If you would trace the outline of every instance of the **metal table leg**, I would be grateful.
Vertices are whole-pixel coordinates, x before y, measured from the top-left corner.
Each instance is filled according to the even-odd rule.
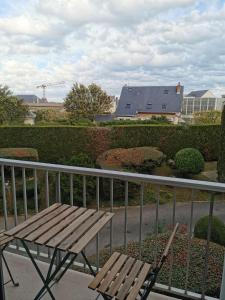
[[[60,271],[61,269],[64,265],[71,254],[69,253],[67,254],[66,254],[58,266],[56,266],[56,268],[54,272],[48,278],[44,283],[44,285],[38,293],[34,299],[34,300],[38,300],[38,299],[42,298],[45,293],[45,290],[50,288],[49,286],[52,281],[54,281],[57,275]],[[77,256],[78,255],[74,255],[74,256],[66,266],[65,268],[59,276],[57,279],[58,282],[63,276],[67,270],[72,264],[76,258]],[[56,282],[56,281],[50,286],[52,287]]]
[[[21,241],[25,249],[33,264],[36,270],[44,284],[45,284],[45,280],[46,281],[38,266],[35,261],[29,249],[26,244],[22,239]],[[47,285],[46,288],[47,289],[49,294],[53,300],[55,300],[55,298],[50,289]],[[50,265],[49,269],[50,268],[52,268],[51,266],[53,265],[54,261],[52,258]]]
[[[4,283],[3,271],[2,260],[2,250],[0,247],[0,300],[5,300],[5,296]]]

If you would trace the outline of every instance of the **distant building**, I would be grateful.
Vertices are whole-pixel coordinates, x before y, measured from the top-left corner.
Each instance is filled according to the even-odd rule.
[[[197,112],[207,111],[218,110],[222,110],[224,99],[222,98],[218,98],[209,90],[202,90],[200,91],[193,91],[184,97],[182,105],[182,117],[187,119],[189,118],[193,118],[193,114]]]
[[[35,95],[16,95],[17,98],[21,100],[25,103],[27,104],[30,103],[42,103],[47,102]]]
[[[200,90],[196,91],[193,91],[186,95],[185,97],[203,98],[215,98],[215,95],[209,90]]]
[[[174,123],[178,123],[180,115],[183,96],[184,87],[179,83],[175,86],[124,86],[122,89],[118,105],[116,110],[115,115],[117,119],[149,119],[153,116],[166,116],[170,121]]]
[[[64,106],[64,104],[59,102],[49,102],[45,103],[26,103],[26,105],[28,105],[29,110],[33,112],[40,110],[55,110],[60,112],[64,112],[65,111]]]

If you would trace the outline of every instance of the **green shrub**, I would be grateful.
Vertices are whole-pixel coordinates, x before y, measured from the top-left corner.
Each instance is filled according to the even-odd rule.
[[[32,161],[38,161],[38,153],[36,149],[28,148],[0,148],[0,156],[1,158],[10,159],[16,159]]]
[[[212,241],[218,244],[225,246],[225,225],[219,218],[215,217],[212,218],[211,241]],[[207,239],[208,229],[209,216],[204,216],[198,220],[195,226],[194,233],[195,237],[202,239]]]
[[[61,163],[72,166],[81,167],[93,168],[95,167],[95,163],[93,162],[89,156],[83,153],[79,153],[78,155],[75,155],[70,158],[72,159],[61,161]],[[85,178],[81,175],[74,175],[73,178],[73,193],[74,203],[78,205],[83,205],[83,178]],[[86,202],[87,204],[94,200],[96,195],[96,177],[86,176],[85,181],[86,179]],[[61,191],[62,201],[65,203],[69,204],[70,198],[70,182],[69,175],[65,175],[67,174],[61,176]]]
[[[105,126],[128,125],[136,125],[140,124],[140,125],[144,124],[148,125],[157,124],[155,125],[162,124],[168,124],[172,123],[164,116],[162,116],[156,117],[158,116],[154,116],[150,119],[142,120],[119,120],[107,121],[99,122],[100,127],[101,126]]]
[[[204,159],[202,155],[197,149],[189,148],[185,148],[179,151],[178,151],[175,157],[175,163],[176,167],[181,174],[197,174],[201,172],[204,168]]]

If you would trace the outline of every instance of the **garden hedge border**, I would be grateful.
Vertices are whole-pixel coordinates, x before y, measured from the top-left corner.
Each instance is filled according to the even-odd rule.
[[[177,151],[183,148],[192,147],[197,149],[204,155],[205,159],[209,161],[218,159],[221,129],[219,125],[184,126],[164,125],[138,125],[130,126],[94,127],[58,126],[47,127],[41,126],[18,126],[10,127],[8,126],[0,127],[0,148],[13,147],[28,147],[37,149],[39,154],[40,161],[47,162],[57,162],[63,159],[69,159],[72,155],[83,152],[89,155],[94,159],[103,152],[111,148],[127,148],[143,146],[156,146],[166,154],[169,158],[173,158]]]

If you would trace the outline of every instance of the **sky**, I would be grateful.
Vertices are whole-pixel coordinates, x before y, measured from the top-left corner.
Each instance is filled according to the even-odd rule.
[[[191,90],[204,89],[210,89],[218,96],[225,94],[225,0],[55,0],[0,0],[0,84],[9,86],[15,94],[35,94],[41,97],[43,91],[35,86],[45,83],[66,82],[62,85],[47,87],[47,101],[63,101],[74,82],[86,84],[94,82],[99,85],[111,95],[119,95],[123,85],[175,85],[179,82],[184,85],[186,94]]]

